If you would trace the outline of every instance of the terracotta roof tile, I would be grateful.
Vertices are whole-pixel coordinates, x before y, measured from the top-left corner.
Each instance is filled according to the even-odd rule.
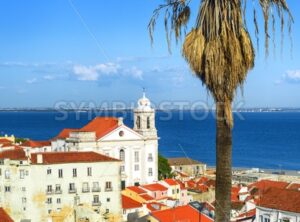
[[[175,181],[177,180],[171,179],[166,179],[164,180],[168,185],[173,186],[175,186],[179,184]]]
[[[146,201],[151,201],[155,199],[146,193],[138,195],[141,197]]]
[[[124,209],[128,209],[139,208],[143,206],[142,203],[140,203],[124,195],[122,195],[122,208]]]
[[[27,158],[24,150],[21,148],[17,146],[14,146],[13,149],[5,150],[0,151],[0,159],[4,159],[19,160],[26,160]]]
[[[262,195],[258,204],[259,206],[267,208],[291,212],[300,213],[300,193],[299,191],[284,189],[276,188],[272,187],[265,191],[263,195]]]
[[[1,138],[0,140],[0,144],[7,145],[7,144],[11,145],[12,143],[13,142],[5,138]]]
[[[22,146],[34,148],[38,148],[46,146],[50,146],[51,144],[51,142],[49,141],[37,141],[29,140],[23,143],[22,143],[21,147]]]
[[[168,188],[160,184],[156,183],[152,184],[144,185],[141,187],[150,191],[167,191],[168,189]]]
[[[66,128],[62,130],[54,139],[65,139],[69,137],[70,133],[71,132],[75,132],[79,130],[79,129]]]
[[[181,157],[177,158],[168,158],[168,161],[169,165],[174,166],[185,165],[189,165],[202,164],[204,163],[199,162],[199,161],[184,157]]]
[[[43,163],[41,164],[55,164],[68,163],[97,162],[104,162],[119,161],[119,160],[94,152],[46,152],[42,153],[33,153],[31,154],[31,158],[32,164],[40,164],[38,163],[37,162],[37,157],[38,155],[42,155]]]
[[[142,194],[147,193],[146,191],[137,186],[128,186],[130,187],[125,188],[130,190],[133,191],[138,194]]]
[[[201,221],[202,222],[210,222],[214,221],[210,218],[200,213],[200,212],[189,205],[184,205],[186,206],[181,206],[174,208],[158,211],[157,211],[150,213],[150,215],[157,219],[160,222],[177,222],[182,221],[197,222]]]
[[[97,117],[94,119],[85,126],[80,129],[80,131],[91,132],[96,132],[96,135],[97,139],[98,139],[105,135],[113,130],[118,127],[118,120],[117,118],[109,117]]]
[[[3,222],[15,222],[13,220],[7,213],[3,208],[0,208],[0,221]]]

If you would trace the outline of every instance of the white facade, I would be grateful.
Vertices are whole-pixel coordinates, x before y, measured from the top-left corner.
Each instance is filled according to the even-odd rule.
[[[102,221],[102,218],[107,217],[115,218],[115,221],[119,221],[121,214],[120,170],[121,162],[116,160],[81,162],[50,163],[44,160],[46,153],[32,154],[32,156],[37,154],[35,162],[31,162],[30,158],[26,159],[22,158],[18,160],[2,159],[0,166],[0,204],[12,217],[16,222],[26,218],[32,222],[52,221],[52,214],[60,215],[60,213],[68,210],[75,211],[76,206],[80,206],[95,212],[94,218],[98,216],[99,220],[92,221]],[[84,152],[75,154],[76,155],[91,155]],[[55,154],[58,155],[65,155],[66,153]],[[95,153],[92,155],[100,155]],[[76,215],[75,213],[71,218]]]
[[[256,222],[300,222],[300,213],[297,213],[284,211],[273,209],[261,207],[258,206],[256,209]]]
[[[132,130],[124,124],[122,118],[118,119],[117,127],[116,127],[98,138],[95,132],[77,129],[71,130],[67,138],[57,138],[52,141],[52,151],[95,151],[114,158],[120,159],[124,162],[121,167],[122,179],[121,185],[123,189],[127,186],[152,183],[158,180],[158,142],[157,131],[155,125],[155,110],[151,106],[149,99],[147,99],[144,93],[142,98],[138,101],[138,105],[134,112],[134,127]],[[101,122],[98,127],[101,128]]]

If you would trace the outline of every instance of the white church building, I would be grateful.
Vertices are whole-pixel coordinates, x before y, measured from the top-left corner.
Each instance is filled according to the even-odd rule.
[[[86,125],[79,129],[65,129],[60,132],[58,136],[51,141],[51,151],[59,152],[74,151],[94,151],[115,158],[122,160],[122,164],[120,169],[121,175],[121,185],[122,189],[128,186],[148,184],[152,183],[158,180],[158,140],[157,131],[155,125],[155,110],[151,107],[151,103],[144,93],[142,98],[138,100],[137,106],[134,110],[134,127],[132,129],[125,125],[122,118],[106,117],[97,117]]]

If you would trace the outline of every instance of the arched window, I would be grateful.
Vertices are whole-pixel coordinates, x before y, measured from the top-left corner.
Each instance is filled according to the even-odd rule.
[[[140,129],[140,125],[141,121],[140,116],[138,116],[136,122],[137,128]]]
[[[147,129],[150,129],[150,117],[147,117]]]
[[[125,151],[122,149],[121,149],[119,154],[119,158],[121,161],[125,161]]]

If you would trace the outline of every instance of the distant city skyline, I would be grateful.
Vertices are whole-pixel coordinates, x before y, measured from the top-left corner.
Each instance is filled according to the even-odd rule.
[[[153,47],[151,47],[147,26],[153,11],[159,2],[150,0],[112,1],[55,0],[41,1],[29,0],[25,1],[11,0],[0,2],[0,25],[1,29],[0,46],[0,95],[0,108],[13,107],[54,107],[58,102],[63,101],[79,103],[84,102],[93,102],[100,105],[103,101],[121,101],[129,103],[141,97],[143,87],[145,87],[149,98],[156,104],[166,101],[202,101],[212,104],[212,100],[199,80],[192,73],[180,53],[180,44],[172,43],[172,54],[168,53],[167,45],[162,21],[158,24]],[[279,21],[277,21],[276,44],[276,53],[274,57],[272,45],[270,49],[270,57],[266,60],[264,54],[263,35],[260,40],[260,49],[256,59],[255,67],[249,74],[243,89],[243,97],[239,89],[236,103],[243,101],[245,107],[300,107],[300,32],[298,28],[300,24],[299,6],[296,2],[288,0],[295,21],[293,28],[293,54],[291,59],[289,37],[286,31],[283,53],[280,53],[280,42]],[[253,25],[249,23],[249,31],[253,36]],[[198,1],[194,1],[192,7],[197,7]],[[190,25],[196,15],[192,14]],[[252,22],[250,10],[248,14]]]

